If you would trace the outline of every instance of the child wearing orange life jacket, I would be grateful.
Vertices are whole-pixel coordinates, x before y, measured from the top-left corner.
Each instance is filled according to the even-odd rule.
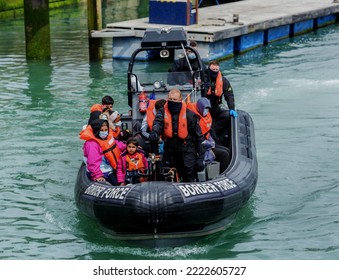
[[[126,145],[126,152],[122,153],[120,158],[118,162],[117,171],[117,180],[119,185],[133,184],[141,182],[141,176],[139,175],[139,171],[143,170],[148,167],[148,163],[146,158],[143,152],[138,149],[138,142],[136,138],[132,137],[127,140]]]
[[[101,101],[101,104],[95,104],[91,106],[90,111],[91,112],[98,111],[103,112],[104,109],[107,108],[112,110],[114,102],[114,99],[110,96],[107,95],[103,97]]]

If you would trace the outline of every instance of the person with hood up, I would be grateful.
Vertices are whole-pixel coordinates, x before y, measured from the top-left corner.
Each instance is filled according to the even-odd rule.
[[[113,185],[117,185],[116,170],[121,151],[125,150],[126,144],[114,139],[113,134],[111,129],[109,129],[108,121],[103,119],[95,119],[83,130],[80,133],[80,139],[85,140],[83,147],[84,161],[87,167],[89,177],[94,181],[102,182],[106,181]]]
[[[239,115],[238,114],[235,109],[234,93],[230,83],[226,77],[222,75],[218,61],[211,61],[206,72],[206,76],[208,77],[208,81],[206,91],[206,97],[211,101],[211,107],[210,112],[213,119],[213,127],[217,135],[221,135],[222,136],[214,140],[224,143],[224,137],[228,137],[226,136],[229,127],[230,117],[231,116],[235,118]],[[228,111],[223,105],[223,97],[227,103]]]
[[[164,166],[175,167],[183,182],[194,182],[197,177],[197,172],[204,170],[204,147],[202,143],[204,140],[198,121],[198,116],[186,107],[186,103],[182,99],[182,95],[180,90],[175,88],[169,92],[167,101],[164,106],[157,111],[149,137],[150,141],[155,142],[159,141],[160,135],[164,143]]]
[[[92,123],[90,122],[96,119],[101,118],[102,118],[102,114],[106,112],[107,116],[111,115],[111,119],[116,118],[120,118],[120,114],[116,111],[113,110],[114,100],[111,96],[107,95],[102,98],[101,104],[95,104],[91,106],[90,111],[90,116],[87,124]],[[115,127],[111,125],[112,122],[109,121],[110,123],[110,127],[114,130]],[[118,135],[120,131],[119,130],[116,134]]]
[[[90,113],[90,117],[87,124],[89,124],[94,120],[98,119],[102,119],[107,120],[109,124],[109,128],[113,130],[113,134],[116,139],[118,139],[120,135],[121,131],[121,127],[122,123],[120,119],[121,115],[116,111],[114,111],[108,108],[104,108],[106,109],[103,109],[103,112],[99,111],[94,111]],[[83,129],[87,128],[84,124]]]
[[[105,119],[108,121],[109,125],[109,127],[113,130],[113,134],[116,139],[118,139],[121,131],[121,126],[122,124],[121,119],[121,115],[116,111],[106,108],[107,109],[104,109],[102,114],[98,117],[101,119]]]
[[[209,100],[204,97],[198,99],[197,103],[190,103],[186,106],[199,116],[200,121],[199,122],[203,136],[205,137],[204,145],[206,150],[204,159],[205,163],[211,163],[214,159],[220,163],[220,168],[219,172],[221,173],[226,170],[230,159],[230,151],[228,148],[217,143],[215,143],[216,136],[215,132],[212,128],[212,118],[210,112],[211,105]]]

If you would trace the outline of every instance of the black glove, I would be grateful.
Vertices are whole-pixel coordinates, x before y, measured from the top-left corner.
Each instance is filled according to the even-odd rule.
[[[158,134],[153,131],[152,131],[149,136],[149,140],[153,142],[157,142],[160,138]]]
[[[203,159],[198,158],[196,162],[196,163],[195,167],[197,172],[199,172],[203,171],[205,167]]]

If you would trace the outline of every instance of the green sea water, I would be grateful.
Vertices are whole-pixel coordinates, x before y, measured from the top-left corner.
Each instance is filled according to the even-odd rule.
[[[257,189],[246,207],[241,210],[229,228],[223,232],[205,238],[197,242],[176,248],[145,248],[113,240],[102,232],[95,222],[82,215],[76,207],[73,194],[76,175],[82,159],[82,144],[77,135],[87,120],[90,105],[99,101],[103,95],[110,94],[115,100],[115,108],[122,112],[127,112],[126,77],[128,61],[111,60],[111,41],[105,39],[105,58],[102,63],[88,63],[87,17],[85,7],[81,5],[64,9],[58,13],[51,13],[52,58],[50,62],[27,62],[25,58],[25,47],[23,18],[0,21],[0,210],[0,259],[18,260],[27,259],[50,260],[63,259],[70,260],[79,259],[100,260],[199,259],[265,260],[272,259],[314,259],[318,260],[339,259],[339,238],[337,232],[339,228],[339,175],[339,26],[335,24],[308,34],[275,43],[221,63],[221,69],[230,81],[234,89],[237,108],[249,112],[254,119],[259,170]],[[105,6],[105,22],[110,22],[145,16],[145,10],[140,10],[138,1],[114,1],[114,5]]]

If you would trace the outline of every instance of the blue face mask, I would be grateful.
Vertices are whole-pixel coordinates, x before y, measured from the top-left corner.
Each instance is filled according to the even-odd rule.
[[[202,114],[204,117],[208,114],[209,110],[208,108],[203,110],[203,114]]]
[[[108,131],[101,131],[99,132],[99,136],[101,139],[105,139],[108,135]]]
[[[194,60],[196,57],[195,53],[191,52],[187,54],[189,55],[188,56],[189,60]]]

